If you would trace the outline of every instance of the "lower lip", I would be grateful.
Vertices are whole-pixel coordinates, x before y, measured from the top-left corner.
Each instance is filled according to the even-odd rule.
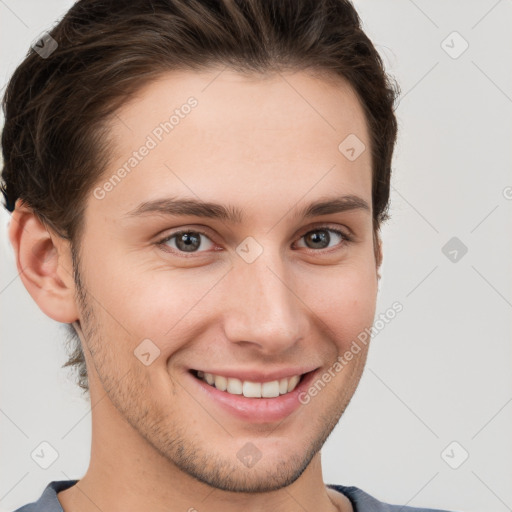
[[[242,420],[254,423],[268,423],[281,421],[291,414],[302,405],[299,399],[300,393],[306,390],[314,377],[316,370],[304,375],[298,385],[293,391],[274,398],[248,398],[242,395],[236,395],[220,390],[189,373],[188,374],[189,378],[193,380],[202,392],[206,393],[209,400],[230,414]]]

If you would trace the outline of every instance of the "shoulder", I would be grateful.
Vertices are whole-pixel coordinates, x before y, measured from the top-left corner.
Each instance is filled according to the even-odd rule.
[[[445,510],[428,508],[419,508],[400,505],[394,505],[382,502],[367,493],[358,487],[328,484],[328,487],[345,495],[351,502],[355,512],[450,512]]]
[[[63,512],[63,510],[57,496],[57,493],[70,487],[75,484],[78,480],[62,480],[60,481],[53,481],[48,484],[41,495],[36,501],[27,504],[15,510],[14,512]]]

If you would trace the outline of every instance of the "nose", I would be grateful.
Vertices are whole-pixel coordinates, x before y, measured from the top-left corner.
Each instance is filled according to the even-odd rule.
[[[296,344],[305,335],[308,324],[306,306],[294,292],[292,269],[287,268],[281,257],[267,250],[250,264],[240,259],[234,263],[234,267],[229,274],[229,299],[224,310],[225,332],[227,339],[242,346],[251,346],[256,349],[263,355],[273,355],[285,352]]]

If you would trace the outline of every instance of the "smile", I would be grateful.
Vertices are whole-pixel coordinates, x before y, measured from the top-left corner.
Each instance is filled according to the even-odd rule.
[[[274,398],[291,392],[296,388],[300,381],[302,375],[295,375],[289,378],[284,378],[266,382],[255,382],[217,375],[200,371],[195,372],[196,377],[219,390],[234,395],[242,395],[247,398]]]

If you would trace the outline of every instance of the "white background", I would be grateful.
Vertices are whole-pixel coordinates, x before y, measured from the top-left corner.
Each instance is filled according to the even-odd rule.
[[[322,451],[325,482],[357,486],[386,502],[473,512],[503,512],[512,510],[512,458],[511,313],[512,199],[511,187],[512,97],[512,2],[508,0],[455,1],[435,0],[355,1],[366,31],[383,57],[387,70],[397,78],[403,91],[397,113],[401,130],[393,164],[391,221],[384,227],[384,259],[377,315],[399,300],[405,309],[374,338],[364,375],[350,405]],[[5,230],[10,216],[2,209],[0,216],[1,395],[0,410],[0,511],[9,511],[38,498],[49,481],[81,477],[87,469],[90,449],[90,409],[67,371],[59,367],[65,362],[64,327],[47,318],[33,302],[18,276]],[[65,0],[23,1],[5,0],[0,2],[1,93],[7,80],[37,37],[55,23],[73,3]],[[34,463],[29,454],[44,440],[58,450],[58,460],[46,471]],[[455,30],[470,44],[467,50],[454,60],[441,44]],[[440,250],[454,236],[469,249],[455,264]],[[466,450],[470,457],[457,469],[452,469],[440,455],[453,440],[459,444],[449,453],[453,462]],[[452,35],[446,41],[455,53],[463,42]]]

